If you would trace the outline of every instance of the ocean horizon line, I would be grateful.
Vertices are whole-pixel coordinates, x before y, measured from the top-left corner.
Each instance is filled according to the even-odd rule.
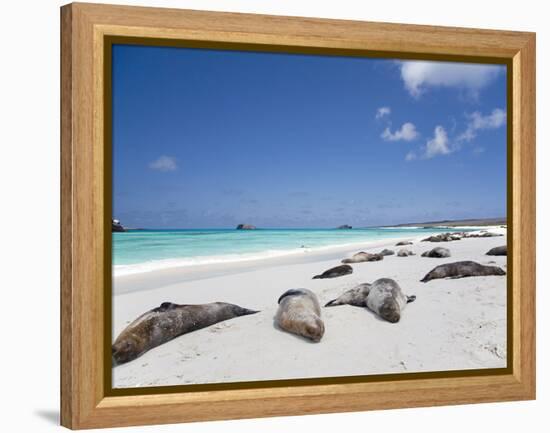
[[[444,226],[448,224],[464,223],[464,226],[468,226],[467,222],[496,222],[491,225],[499,225],[502,223],[506,224],[507,217],[485,217],[461,219],[447,219],[428,221],[424,221],[402,222],[390,224],[382,224],[363,226],[357,226],[350,224],[351,228],[345,228],[337,226],[283,226],[279,227],[261,226],[255,226],[254,230],[352,230],[365,229],[388,228],[403,228],[415,226],[434,225],[439,225]],[[238,230],[236,225],[222,227],[134,227],[125,227],[126,230]],[[482,224],[470,224],[474,227]],[[245,229],[241,231],[247,231]]]

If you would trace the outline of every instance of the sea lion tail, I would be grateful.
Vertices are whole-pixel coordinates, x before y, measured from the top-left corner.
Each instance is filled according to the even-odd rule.
[[[407,296],[407,303],[410,303],[415,301],[416,299],[416,295],[410,295],[412,296]]]
[[[427,274],[419,281],[426,283],[426,282],[430,281],[429,274]]]
[[[321,279],[322,277],[322,275],[320,274],[315,276],[311,279]]]
[[[334,299],[325,304],[325,307],[328,307],[340,305],[337,300],[338,299]]]
[[[242,308],[240,312],[240,315],[248,315],[255,314],[260,312],[260,310],[253,310],[245,308]]]

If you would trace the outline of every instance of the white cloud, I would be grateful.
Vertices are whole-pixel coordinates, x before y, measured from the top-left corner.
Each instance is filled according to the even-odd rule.
[[[381,107],[377,109],[377,112],[375,117],[376,119],[380,119],[387,115],[389,115],[391,112],[391,108],[389,107]]]
[[[469,91],[471,95],[477,95],[478,91],[494,79],[500,72],[503,68],[497,65],[490,65],[459,63],[424,61],[400,61],[401,69],[401,77],[408,92],[414,97],[419,97],[429,86],[438,87],[457,87],[465,89]]]
[[[402,124],[402,128],[392,133],[390,129],[386,128],[381,135],[381,139],[382,138],[387,141],[400,141],[398,140],[410,141],[414,140],[418,135],[415,125],[409,122]]]
[[[496,108],[488,115],[484,116],[479,112],[477,111],[467,115],[469,121],[466,130],[458,136],[457,141],[472,141],[476,136],[478,130],[491,129],[496,129],[506,124],[506,113],[503,109]]]
[[[163,155],[153,161],[149,164],[149,168],[160,171],[165,172],[174,171],[178,169],[177,165],[176,158],[168,156]]]
[[[425,158],[430,158],[434,157],[438,155],[445,155],[451,153],[450,145],[446,130],[440,125],[435,127],[434,133],[434,137],[426,142],[425,154]]]
[[[417,157],[416,153],[413,151],[409,151],[411,152],[408,152],[405,158],[406,161],[411,161],[416,159]]]

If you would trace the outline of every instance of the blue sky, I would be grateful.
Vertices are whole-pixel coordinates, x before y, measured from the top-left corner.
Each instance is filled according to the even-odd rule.
[[[504,66],[301,55],[115,45],[113,49],[113,213],[125,226],[153,228],[211,228],[232,227],[241,222],[263,227],[332,227],[342,224],[365,226],[436,220],[505,216],[506,210],[506,72]]]

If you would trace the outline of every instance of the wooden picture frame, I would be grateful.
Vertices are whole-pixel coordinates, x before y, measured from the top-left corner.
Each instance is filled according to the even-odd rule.
[[[535,37],[533,33],[257,15],[75,3],[61,7],[61,424],[73,429],[350,411],[535,399]],[[105,99],[105,71],[109,60],[109,38],[147,38],[168,44],[186,41],[187,46],[237,47],[255,50],[466,61],[486,63],[497,62],[508,65],[508,142],[508,206],[509,248],[513,250],[509,263],[508,319],[509,366],[505,371],[480,373],[454,372],[439,375],[413,374],[396,379],[390,376],[377,376],[371,380],[342,383],[312,382],[294,386],[290,382],[277,386],[198,388],[192,392],[161,392],[114,395],[109,392],[105,360],[110,358],[110,301],[103,290],[110,275],[106,268],[110,217],[110,179],[105,167],[111,156],[105,151],[106,123],[111,110]]]

